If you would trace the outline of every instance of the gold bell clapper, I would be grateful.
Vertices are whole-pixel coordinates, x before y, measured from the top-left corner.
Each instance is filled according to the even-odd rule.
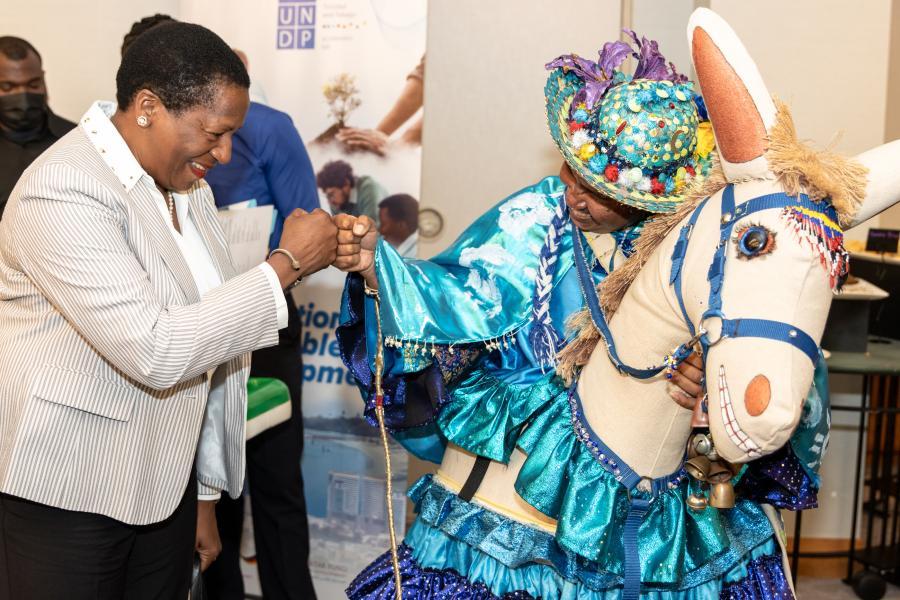
[[[735,493],[733,485],[730,481],[726,481],[712,484],[708,502],[710,506],[719,509],[729,509],[735,507]]]

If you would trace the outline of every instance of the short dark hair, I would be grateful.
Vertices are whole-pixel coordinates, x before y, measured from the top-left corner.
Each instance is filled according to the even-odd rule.
[[[418,202],[412,195],[400,193],[392,195],[385,198],[378,204],[379,209],[385,209],[392,220],[405,222],[408,225],[410,232],[418,230],[418,219],[419,211]]]
[[[176,20],[169,15],[158,13],[154,15],[145,17],[134,23],[129,31],[125,36],[121,48],[121,56],[124,56],[125,52],[129,48],[136,38],[145,32],[163,23],[172,22]]]
[[[198,106],[212,104],[218,87],[223,84],[233,84],[248,90],[250,83],[246,69],[236,54],[218,35],[199,25],[173,21],[160,24],[136,37],[126,51],[116,76],[117,92],[116,96],[119,107],[123,109],[129,106],[140,89],[148,89],[157,95],[167,109],[176,113]]]
[[[28,52],[34,53],[40,61],[42,60],[41,56],[34,46],[24,39],[12,36],[0,36],[0,52],[10,59],[16,61],[24,60],[27,56]]]
[[[316,177],[318,187],[323,189],[334,187],[339,188],[348,183],[353,186],[355,182],[352,166],[347,162],[340,160],[335,160],[327,163],[321,168]]]

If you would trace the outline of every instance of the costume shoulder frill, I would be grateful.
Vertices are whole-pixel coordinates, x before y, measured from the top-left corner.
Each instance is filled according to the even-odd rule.
[[[384,340],[384,404],[387,424],[395,438],[420,458],[439,461],[447,438],[472,451],[505,462],[516,440],[512,432],[528,417],[547,378],[536,369],[526,378],[521,377],[522,367],[533,363],[522,343],[532,321],[533,298],[541,248],[562,201],[564,188],[558,177],[549,177],[507,198],[482,216],[447,250],[429,261],[405,259],[381,241],[376,253],[381,302],[381,321]],[[365,399],[367,417],[374,423],[373,357],[376,343],[374,301],[365,295],[361,277],[352,273],[347,280],[342,302],[342,318],[337,333],[342,359],[354,376]],[[551,310],[560,329],[565,319],[578,306],[574,288],[555,295]],[[566,277],[572,266],[571,241],[565,236],[559,242],[559,252],[553,282],[554,289]],[[501,380],[503,370],[514,374],[511,381]],[[571,308],[557,300],[572,297]],[[469,419],[480,420],[479,426],[464,424]]]
[[[548,177],[504,199],[469,226],[445,251],[428,260],[404,259],[388,244],[381,239],[376,250],[375,263],[381,296],[385,301],[381,316],[383,334],[390,347],[428,349],[433,346],[493,342],[503,342],[532,319],[532,299],[541,259],[541,249],[552,223],[562,209],[564,189],[559,177]],[[572,252],[560,250],[561,263],[555,271],[562,274],[572,265]],[[570,247],[569,239],[561,242]]]

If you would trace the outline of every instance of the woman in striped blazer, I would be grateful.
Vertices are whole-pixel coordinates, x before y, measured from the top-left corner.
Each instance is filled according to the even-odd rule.
[[[222,490],[236,497],[243,487],[246,384],[250,351],[275,344],[288,316],[282,290],[336,259],[336,228],[327,213],[298,211],[286,220],[280,246],[267,261],[245,273],[235,274],[204,174],[230,158],[232,133],[241,126],[248,107],[249,78],[240,60],[217,35],[197,25],[169,23],[153,29],[136,40],[124,56],[116,78],[118,104],[97,102],[75,128],[35,161],[15,186],[0,224],[0,598],[185,598],[196,544],[208,563],[218,546],[212,505]]]

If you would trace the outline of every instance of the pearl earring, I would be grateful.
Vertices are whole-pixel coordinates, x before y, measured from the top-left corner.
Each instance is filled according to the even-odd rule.
[[[145,128],[149,126],[150,122],[147,116],[143,115],[141,115],[137,117],[137,123],[140,127]]]

